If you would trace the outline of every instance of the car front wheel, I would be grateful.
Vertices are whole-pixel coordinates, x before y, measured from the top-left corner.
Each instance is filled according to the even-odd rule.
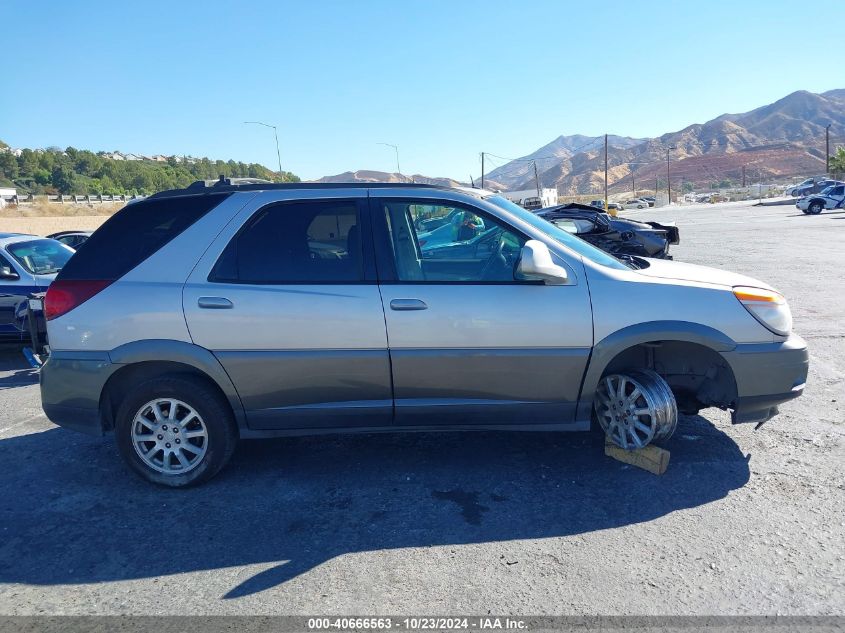
[[[615,444],[626,450],[640,449],[655,441],[668,440],[677,427],[678,411],[676,400],[668,383],[654,371],[645,368],[606,375],[602,378],[596,391],[594,407],[597,418],[607,437]]]
[[[823,205],[820,201],[815,201],[809,205],[807,213],[814,215],[820,214],[823,209]]]
[[[150,482],[170,487],[185,487],[206,481],[212,477],[227,463],[233,452],[237,441],[237,431],[231,410],[224,398],[204,381],[192,376],[166,376],[144,382],[136,386],[123,401],[117,413],[115,427],[117,444],[123,458],[138,475]]]

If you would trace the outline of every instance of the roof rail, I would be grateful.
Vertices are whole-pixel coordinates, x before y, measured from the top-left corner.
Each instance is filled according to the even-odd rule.
[[[199,180],[182,189],[165,190],[151,195],[148,199],[157,199],[169,197],[187,196],[228,192],[249,191],[278,190],[327,189],[368,188],[421,188],[450,190],[454,188],[439,185],[410,183],[359,182],[297,182],[275,183],[266,180],[255,178],[227,178],[221,175],[218,180]]]

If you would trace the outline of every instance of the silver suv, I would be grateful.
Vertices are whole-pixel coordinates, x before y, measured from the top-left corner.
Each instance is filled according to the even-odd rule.
[[[42,405],[49,419],[62,426],[97,435],[112,430],[123,458],[145,479],[172,487],[208,480],[229,460],[238,439],[335,432],[470,429],[586,431],[594,418],[616,444],[631,450],[671,436],[679,415],[712,406],[731,409],[734,422],[764,422],[777,412],[777,404],[801,395],[809,367],[806,343],[791,331],[791,314],[784,298],[762,282],[729,272],[664,260],[616,259],[496,194],[419,185],[334,184],[236,185],[222,181],[161,193],[124,208],[97,230],[51,284],[45,304],[51,353],[41,372]]]

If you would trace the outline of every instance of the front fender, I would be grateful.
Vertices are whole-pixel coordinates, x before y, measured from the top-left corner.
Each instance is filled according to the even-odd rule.
[[[622,352],[634,346],[656,341],[676,341],[694,343],[707,347],[717,352],[726,352],[734,350],[738,345],[735,341],[723,333],[713,328],[697,323],[682,321],[671,321],[667,320],[638,323],[616,331],[595,344],[591,353],[581,386],[576,415],[579,421],[590,420],[595,390],[602,375],[612,360]]]

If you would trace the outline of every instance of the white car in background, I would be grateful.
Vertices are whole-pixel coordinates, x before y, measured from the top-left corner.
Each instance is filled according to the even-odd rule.
[[[624,209],[638,209],[649,208],[649,203],[642,199],[632,199],[624,202]]]
[[[796,203],[796,207],[806,214],[814,215],[819,214],[824,210],[837,209],[845,209],[845,184],[840,184],[829,186],[819,193],[808,195],[799,199]]]

